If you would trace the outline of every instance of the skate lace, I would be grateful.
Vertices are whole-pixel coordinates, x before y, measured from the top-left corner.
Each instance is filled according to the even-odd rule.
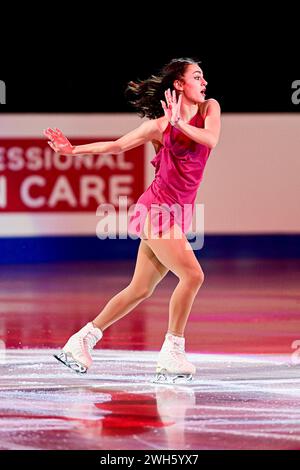
[[[171,357],[177,361],[178,361],[184,364],[188,362],[186,358],[184,348],[179,344],[175,342],[172,342],[172,347],[169,352],[170,352]]]
[[[97,342],[97,338],[92,332],[88,332],[85,336],[81,337],[80,338],[80,342],[83,348],[84,349],[85,349],[89,354]]]
[[[95,345],[97,341],[97,337],[90,332],[89,332],[84,339],[87,346],[90,351]]]

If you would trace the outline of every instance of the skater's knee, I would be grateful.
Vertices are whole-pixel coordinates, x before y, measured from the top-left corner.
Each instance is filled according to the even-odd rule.
[[[189,281],[190,281],[192,285],[199,288],[202,284],[204,281],[204,274],[201,268],[195,268],[190,274],[190,276]]]
[[[204,280],[204,274],[201,268],[197,268],[192,268],[186,269],[182,275],[181,280],[185,282],[191,287],[198,288],[203,284]]]

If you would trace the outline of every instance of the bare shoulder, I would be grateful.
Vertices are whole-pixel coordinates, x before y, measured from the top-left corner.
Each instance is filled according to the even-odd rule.
[[[165,115],[161,117],[156,119],[158,128],[161,134],[165,131],[168,125],[168,120]]]
[[[219,103],[216,99],[212,98],[211,98],[207,100],[207,111],[212,110],[216,112],[221,112],[221,108]]]
[[[168,119],[164,116],[161,117],[156,119],[150,120],[148,121],[152,123],[154,135],[153,133],[153,141],[157,141],[158,143],[162,144],[163,134],[166,129],[168,125]]]
[[[158,133],[158,139],[161,144],[163,144],[163,135],[169,124],[169,122],[166,116],[163,116],[157,119]]]
[[[203,103],[199,104],[199,112],[202,117],[203,120],[205,121],[208,116],[218,116],[219,119],[221,114],[221,109],[219,104],[217,100],[213,98],[209,99],[204,101]]]
[[[163,118],[158,118],[156,119],[148,119],[144,121],[141,125],[144,129],[150,132],[160,132],[161,130],[162,125],[161,120]]]

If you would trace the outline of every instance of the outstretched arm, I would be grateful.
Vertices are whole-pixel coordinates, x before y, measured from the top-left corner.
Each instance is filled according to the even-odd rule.
[[[131,149],[132,148],[137,147],[151,140],[156,139],[159,133],[159,129],[156,120],[149,120],[144,122],[138,127],[115,141],[101,142],[97,142],[83,145],[73,146],[59,129],[53,129],[49,128],[44,131],[45,136],[50,139],[48,143],[53,150],[58,153],[75,155],[80,154],[93,154],[110,153],[117,154]]]

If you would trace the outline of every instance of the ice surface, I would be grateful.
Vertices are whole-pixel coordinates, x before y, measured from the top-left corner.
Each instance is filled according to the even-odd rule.
[[[0,398],[0,449],[256,449],[300,449],[300,365],[292,363],[289,355],[228,355],[188,354],[188,358],[197,366],[197,375],[189,385],[160,385],[152,383],[154,377],[157,352],[148,351],[108,350],[97,349],[93,353],[94,363],[87,374],[80,376],[55,360],[52,355],[58,350],[46,349],[8,349],[2,359],[0,366],[1,373]]]

